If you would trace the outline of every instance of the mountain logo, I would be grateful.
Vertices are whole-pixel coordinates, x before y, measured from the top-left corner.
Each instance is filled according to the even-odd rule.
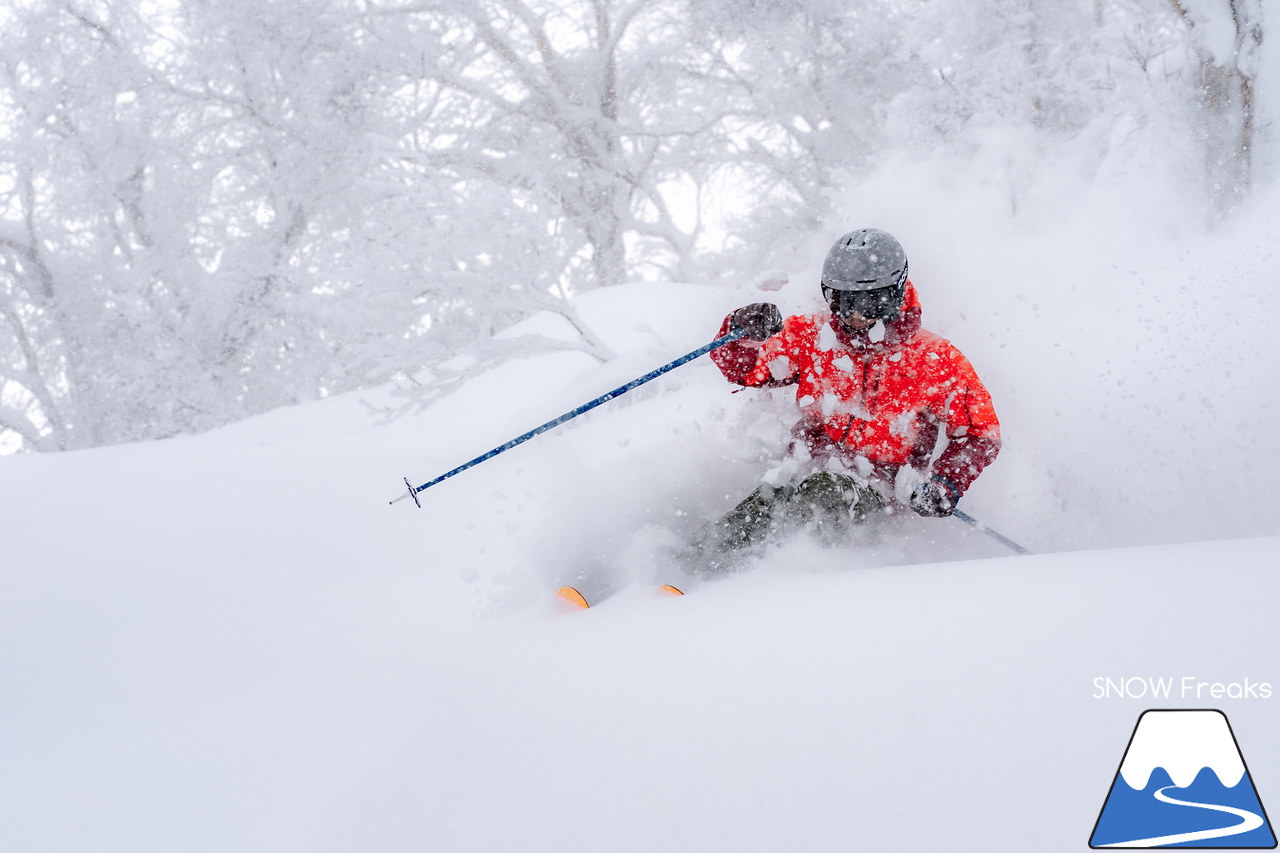
[[[1226,716],[1219,710],[1146,710],[1139,718],[1088,843],[1091,848],[1125,848],[1276,849],[1277,841]]]

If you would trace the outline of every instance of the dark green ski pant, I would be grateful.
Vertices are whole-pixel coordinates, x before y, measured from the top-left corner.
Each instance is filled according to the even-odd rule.
[[[846,539],[853,528],[880,514],[886,506],[883,497],[872,487],[860,483],[851,476],[823,472],[808,476],[796,485],[774,486],[762,485],[726,515],[703,529],[692,544],[691,562],[696,565],[695,573],[714,573],[725,569],[738,552],[758,548],[771,540],[796,530],[808,530],[822,545],[835,545]]]

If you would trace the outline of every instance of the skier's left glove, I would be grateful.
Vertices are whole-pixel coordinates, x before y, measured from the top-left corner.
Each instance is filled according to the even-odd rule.
[[[911,508],[920,516],[932,518],[949,517],[954,511],[959,498],[959,490],[942,478],[936,476],[929,481],[918,485],[912,493],[909,502]]]

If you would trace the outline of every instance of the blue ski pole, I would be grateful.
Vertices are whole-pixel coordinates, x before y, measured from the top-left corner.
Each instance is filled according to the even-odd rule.
[[[741,338],[745,334],[743,330],[735,329],[727,334],[640,377],[568,412],[485,453],[415,488],[406,477],[404,480],[409,492],[389,502],[393,504],[407,498],[412,498],[417,506],[421,507],[417,495],[428,488],[517,446],[530,439],[657,378],[662,375],[717,348]]]
[[[998,541],[1019,554],[1024,555],[1030,554],[1031,552],[994,530],[965,513],[957,509],[952,511],[953,516]]]

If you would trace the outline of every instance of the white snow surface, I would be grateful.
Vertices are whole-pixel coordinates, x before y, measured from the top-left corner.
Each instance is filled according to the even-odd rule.
[[[619,356],[603,365],[576,351],[526,358],[481,376],[419,414],[384,419],[392,388],[272,412],[199,437],[0,461],[0,834],[10,851],[482,851],[1083,850],[1144,700],[1095,699],[1094,679],[1160,676],[1279,684],[1280,527],[1275,422],[1278,225],[1265,214],[1210,232],[1182,222],[1079,217],[1042,229],[1004,223],[970,187],[965,210],[935,193],[927,215],[895,201],[934,178],[899,170],[892,192],[869,192],[832,231],[874,223],[904,240],[929,327],[953,339],[989,384],[1004,425],[1006,449],[966,496],[963,508],[1037,553],[1021,558],[955,520],[905,519],[878,544],[826,550],[799,539],[757,560],[746,573],[665,599],[652,592],[673,543],[744,496],[774,464],[791,392],[734,392],[704,358],[525,445],[389,508],[407,475],[416,485],[709,340],[727,309],[761,298],[758,290],[646,284],[587,293],[576,308]],[[1264,801],[1280,788],[1280,698],[1222,700]],[[627,587],[595,609],[569,612],[552,594],[558,584],[583,576]],[[793,271],[776,297],[786,313],[814,307],[814,269]],[[1173,696],[1162,707],[1204,707]]]

